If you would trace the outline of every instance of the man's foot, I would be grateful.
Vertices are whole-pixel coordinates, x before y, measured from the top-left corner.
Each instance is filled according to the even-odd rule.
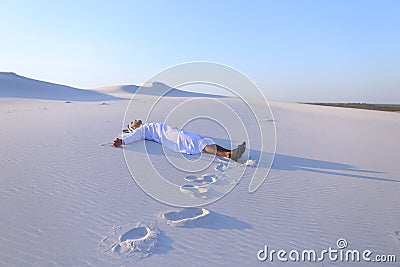
[[[241,157],[244,152],[246,148],[246,143],[244,140],[241,145],[240,145],[235,149],[231,151],[231,156],[230,158],[235,161],[236,161]]]

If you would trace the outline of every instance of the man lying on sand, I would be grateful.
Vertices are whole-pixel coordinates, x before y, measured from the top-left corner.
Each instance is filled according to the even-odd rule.
[[[111,146],[116,147],[145,139],[154,141],[166,146],[167,147],[176,152],[188,154],[197,154],[203,152],[214,154],[221,157],[229,158],[235,161],[243,154],[246,148],[246,143],[244,142],[236,148],[232,150],[226,149],[216,144],[210,139],[199,135],[195,133],[185,131],[181,129],[171,127],[162,123],[148,123],[142,124],[142,120],[135,120],[128,124],[128,128],[120,137],[122,138],[116,138]]]

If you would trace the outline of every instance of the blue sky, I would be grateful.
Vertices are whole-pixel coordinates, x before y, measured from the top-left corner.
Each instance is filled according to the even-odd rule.
[[[28,77],[84,88],[141,82],[167,67],[189,61],[210,61],[226,64],[241,71],[255,81],[269,100],[294,101],[400,103],[400,1],[353,1],[282,1],[0,1],[0,71],[12,71]]]

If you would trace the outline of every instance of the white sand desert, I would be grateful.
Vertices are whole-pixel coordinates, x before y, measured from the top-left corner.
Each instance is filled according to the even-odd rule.
[[[267,246],[271,250],[314,250],[319,252],[330,247],[337,249],[337,239],[344,238],[347,242],[347,249],[372,251],[374,255],[397,255],[397,263],[369,263],[369,266],[398,266],[400,242],[400,141],[400,113],[337,108],[292,103],[270,102],[274,117],[261,123],[275,123],[277,131],[277,150],[270,174],[255,193],[248,193],[251,175],[247,172],[230,193],[218,200],[198,208],[180,208],[167,205],[150,197],[135,183],[127,166],[123,150],[107,146],[120,132],[125,111],[131,95],[137,86],[116,86],[85,90],[33,80],[11,73],[0,73],[0,136],[2,140],[0,162],[0,266],[271,266],[293,265],[298,266],[365,266],[365,261],[348,263],[339,259],[300,263],[289,260],[283,263],[277,258],[260,261],[257,254]],[[245,169],[252,171],[264,165],[254,156],[259,149],[256,144],[250,144],[240,162],[234,163],[207,155],[198,162],[209,160],[210,166],[202,175],[182,176],[166,161],[160,145],[146,140],[148,150],[157,164],[157,169],[179,185],[192,184],[183,188],[181,194],[189,198],[212,199],[214,193],[200,185],[215,182],[220,177],[233,184],[240,179],[236,175]],[[162,119],[168,109],[191,97],[197,98],[202,95],[174,89],[156,117]],[[221,133],[193,124],[193,130],[218,138]],[[145,176],[149,171],[139,162],[133,167],[136,174]],[[134,156],[140,156],[142,152],[136,143],[125,149]],[[163,84],[145,84],[152,91]],[[239,144],[241,138],[233,137],[233,145]],[[234,103],[236,99],[222,98],[227,103]],[[153,97],[150,90],[143,102]]]

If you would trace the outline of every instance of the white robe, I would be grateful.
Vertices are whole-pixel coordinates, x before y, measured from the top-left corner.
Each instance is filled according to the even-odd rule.
[[[195,133],[185,131],[181,129],[171,127],[165,124],[161,123],[145,123],[140,127],[136,129],[130,133],[124,133],[120,136],[126,145],[127,144],[141,140],[145,139],[154,141],[160,143],[165,146],[174,151],[187,154],[196,154],[201,153],[206,145],[216,144],[213,140],[199,135]]]

